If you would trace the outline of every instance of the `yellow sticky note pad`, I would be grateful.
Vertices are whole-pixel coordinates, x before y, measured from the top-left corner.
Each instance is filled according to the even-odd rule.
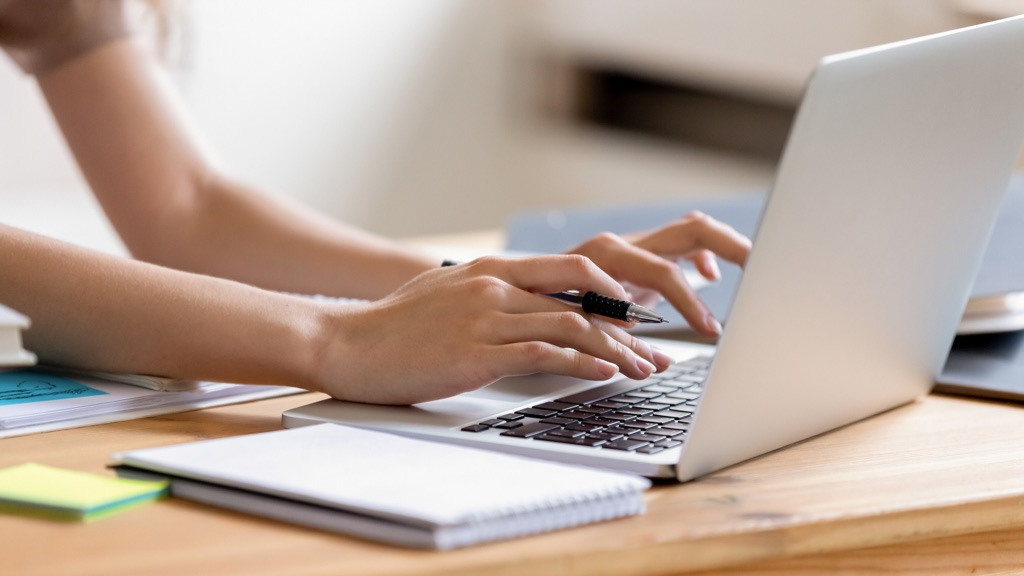
[[[0,469],[0,512],[6,512],[62,520],[74,520],[91,521],[137,505],[153,501],[165,495],[168,487],[167,481],[147,481],[109,477],[31,463]]]

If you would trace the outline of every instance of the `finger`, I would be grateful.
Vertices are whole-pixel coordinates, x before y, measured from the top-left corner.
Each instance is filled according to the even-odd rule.
[[[642,339],[637,337],[620,327],[618,322],[604,318],[590,316],[590,321],[596,326],[626,346],[636,354],[654,364],[655,370],[659,372],[665,370],[674,363],[674,359],[661,350]]]
[[[493,276],[480,275],[466,280],[462,287],[466,290],[459,298],[466,303],[465,312],[476,311],[476,313],[499,312],[510,314],[522,314],[542,312],[553,313],[568,312],[582,314],[580,306],[562,301],[545,294],[539,294],[521,289]],[[635,323],[609,318],[601,317],[601,319],[621,328],[631,328]],[[644,356],[650,361],[650,356]]]
[[[678,264],[661,257],[643,248],[620,239],[606,246],[608,260],[615,262],[615,274],[625,281],[658,291],[676,308],[696,331],[707,336],[718,336],[721,331],[721,326],[685,279],[684,275]]]
[[[615,364],[571,348],[567,348],[540,341],[528,341],[491,347],[486,353],[488,363],[498,376],[509,376],[545,373],[568,376],[590,380],[606,380],[616,375],[617,369]]]
[[[717,263],[717,258],[711,251],[702,249],[687,256],[687,258],[704,278],[711,281],[718,281],[721,277],[721,272]]]
[[[727,261],[742,266],[749,255],[751,244],[749,239],[726,224],[699,212],[694,212],[671,224],[638,238],[634,244],[662,256],[684,256],[693,250],[706,249]]]
[[[473,309],[485,311],[495,311],[512,314],[575,312],[580,312],[580,306],[554,298],[544,293],[537,293],[522,289],[493,276],[480,276],[467,280],[462,298],[473,301]],[[628,327],[633,324],[626,322],[620,322],[621,326]]]
[[[510,284],[526,291],[539,293],[558,292],[567,290],[592,291],[619,299],[625,299],[627,295],[622,285],[593,263],[589,258],[576,254],[568,255],[551,255],[517,259],[491,257],[487,257],[476,260],[467,265],[468,271],[492,275],[502,279]]]
[[[564,311],[556,313],[543,313],[511,315],[494,324],[494,337],[496,342],[508,342],[541,341],[565,348],[572,348],[589,355],[614,363],[624,375],[637,379],[647,378],[655,371],[667,367],[663,358],[657,357],[650,345],[615,326],[571,311]]]

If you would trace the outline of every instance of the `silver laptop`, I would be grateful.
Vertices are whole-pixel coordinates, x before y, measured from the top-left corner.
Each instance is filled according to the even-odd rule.
[[[1018,154],[1024,130],[1024,18],[1020,17],[825,58],[809,81],[725,329],[717,347],[663,343],[681,362],[667,373],[641,382],[625,379],[598,383],[544,375],[505,379],[480,390],[452,398],[405,407],[376,406],[326,400],[284,412],[285,427],[334,422],[451,442],[686,481],[903,404],[928,393],[946,357]]]

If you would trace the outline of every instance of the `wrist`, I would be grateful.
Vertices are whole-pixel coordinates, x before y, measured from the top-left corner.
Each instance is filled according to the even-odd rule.
[[[346,381],[358,370],[360,358],[351,336],[357,329],[353,327],[357,322],[358,312],[365,305],[355,304],[322,303],[318,305],[313,317],[313,324],[306,356],[302,366],[304,387],[312,391],[325,393],[339,399],[351,397],[351,391],[346,391]],[[347,368],[343,373],[338,366]]]

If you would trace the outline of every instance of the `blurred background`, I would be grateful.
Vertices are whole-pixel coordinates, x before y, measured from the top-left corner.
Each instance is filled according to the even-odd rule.
[[[291,196],[332,216],[387,235],[400,237],[501,227],[516,212],[674,198],[735,194],[768,187],[806,78],[823,55],[944,30],[1024,12],[1024,0],[552,0],[487,1],[475,0],[201,0],[170,3],[173,34],[167,46],[167,65],[186,102],[228,172],[271,193]],[[76,169],[32,81],[6,60],[0,60],[0,220],[105,249],[119,249]]]

